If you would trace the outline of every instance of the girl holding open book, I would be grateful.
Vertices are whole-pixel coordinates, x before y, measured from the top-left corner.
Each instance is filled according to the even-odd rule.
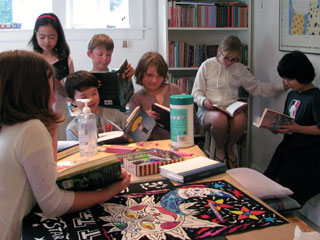
[[[33,50],[43,55],[48,62],[52,65],[56,66],[56,77],[61,79],[55,79],[56,83],[56,96],[57,100],[53,107],[54,111],[61,114],[65,117],[70,115],[68,110],[67,103],[65,99],[67,96],[64,86],[65,77],[70,73],[74,73],[74,67],[72,58],[70,56],[70,49],[66,41],[63,29],[59,20],[57,16],[53,13],[42,13],[36,20],[32,37],[28,44],[33,48]],[[61,134],[65,134],[65,125],[61,125],[61,131],[59,131],[59,135]],[[64,62],[65,59],[65,63],[68,66],[63,66]]]
[[[280,83],[272,84],[259,81],[248,71],[247,67],[240,63],[242,44],[238,37],[234,36],[226,36],[220,44],[218,48],[217,56],[209,59],[202,63],[197,73],[192,92],[194,99],[198,106],[197,116],[200,122],[206,129],[210,130],[215,142],[211,151],[214,155],[215,159],[222,162],[227,162],[230,169],[238,166],[237,154],[234,151],[234,147],[237,141],[246,129],[246,116],[243,111],[239,111],[234,117],[230,117],[226,114],[214,106],[225,108],[239,99],[238,90],[241,86],[252,95],[271,96],[285,89],[284,84]]]
[[[46,217],[54,217],[69,212],[85,209],[108,200],[128,186],[130,179],[130,175],[123,171],[123,180],[115,183],[100,191],[82,192],[61,191],[56,184],[57,174],[57,167],[55,159],[57,135],[57,125],[61,120],[60,116],[52,110],[52,105],[55,101],[55,85],[52,66],[39,54],[29,51],[17,50],[0,53],[0,158],[0,197],[1,201],[0,208],[0,239],[9,240],[21,239],[22,222],[24,218],[37,203]]]
[[[168,66],[162,56],[157,52],[147,52],[140,58],[135,74],[136,79],[136,83],[144,87],[137,92],[131,97],[130,102],[130,112],[134,110],[136,106],[141,106],[146,113],[154,119],[156,120],[160,118],[160,114],[152,110],[152,104],[157,103],[165,107],[170,108],[170,96],[183,93],[177,85],[168,83]],[[150,140],[170,139],[170,133],[167,131],[157,126],[156,126],[153,131],[150,137]]]
[[[275,132],[284,134],[283,140],[277,148],[265,173],[266,176],[278,182],[282,185],[291,189],[295,193],[291,196],[302,205],[308,200],[320,192],[320,94],[320,90],[312,84],[315,76],[314,66],[302,52],[294,51],[285,55],[280,61],[277,69],[279,74],[287,83],[291,90],[288,94],[284,108],[284,114],[288,115],[295,120],[291,124],[283,125],[278,127]]]

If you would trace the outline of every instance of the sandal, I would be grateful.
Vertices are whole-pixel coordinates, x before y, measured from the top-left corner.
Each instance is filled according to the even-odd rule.
[[[227,161],[226,154],[223,159],[218,158],[216,155],[216,149],[215,147],[214,154],[214,160],[216,160],[222,163],[227,163],[225,162]]]
[[[233,160],[229,158],[227,158],[227,165],[229,169],[236,168],[239,166],[238,160],[237,157]]]

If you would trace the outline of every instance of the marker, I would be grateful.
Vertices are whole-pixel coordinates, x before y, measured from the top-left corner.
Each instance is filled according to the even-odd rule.
[[[211,209],[216,216],[220,222],[224,222],[224,220],[220,213],[218,212],[212,204],[213,203],[208,202],[209,205]]]

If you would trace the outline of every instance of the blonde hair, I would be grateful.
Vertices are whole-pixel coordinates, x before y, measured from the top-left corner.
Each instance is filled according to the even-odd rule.
[[[219,50],[222,52],[239,52],[237,53],[241,54],[242,46],[242,44],[240,40],[237,36],[229,35],[231,36],[226,36],[222,41],[219,46]]]
[[[92,52],[95,48],[100,47],[104,47],[109,51],[113,51],[114,47],[114,43],[112,39],[108,35],[104,34],[94,34],[89,41],[88,46],[88,51]]]

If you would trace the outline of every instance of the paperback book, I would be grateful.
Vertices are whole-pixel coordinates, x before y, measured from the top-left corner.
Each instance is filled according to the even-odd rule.
[[[275,131],[281,125],[287,125],[291,124],[294,120],[293,118],[289,116],[274,110],[266,108],[263,113],[261,117],[257,116],[254,122],[253,121],[253,125],[259,128],[265,128],[271,131]]]
[[[92,72],[97,78],[102,83],[98,90],[100,97],[100,101],[99,106],[119,109],[124,112],[126,105],[129,101],[134,92],[133,84],[131,80],[126,77],[127,64],[128,64],[126,59],[121,66],[117,71],[103,72]]]
[[[127,122],[123,130],[118,126],[115,123],[111,123],[116,127],[117,131],[112,131],[98,134],[98,144],[108,144],[138,142],[143,141],[147,141],[150,136],[152,131],[156,124],[156,121],[152,118],[138,105],[131,113],[127,118]]]
[[[215,160],[204,157],[197,157],[191,159],[176,163],[164,166],[160,166],[160,174],[164,177],[168,178],[177,182],[184,183],[215,175],[225,172],[227,168],[226,164]]]
[[[152,106],[152,110],[160,114],[160,119],[156,120],[157,126],[158,126],[170,132],[170,109],[162,105],[157,103],[153,103]]]
[[[221,111],[225,113],[232,118],[233,117],[240,111],[247,107],[248,103],[246,102],[241,101],[237,101],[227,106],[229,107],[224,108],[220,106],[216,105],[218,104],[213,104],[214,107]]]
[[[57,62],[53,64],[53,66],[55,70],[55,75],[56,79],[60,80],[68,76],[69,74],[68,58],[66,57],[61,59]]]

